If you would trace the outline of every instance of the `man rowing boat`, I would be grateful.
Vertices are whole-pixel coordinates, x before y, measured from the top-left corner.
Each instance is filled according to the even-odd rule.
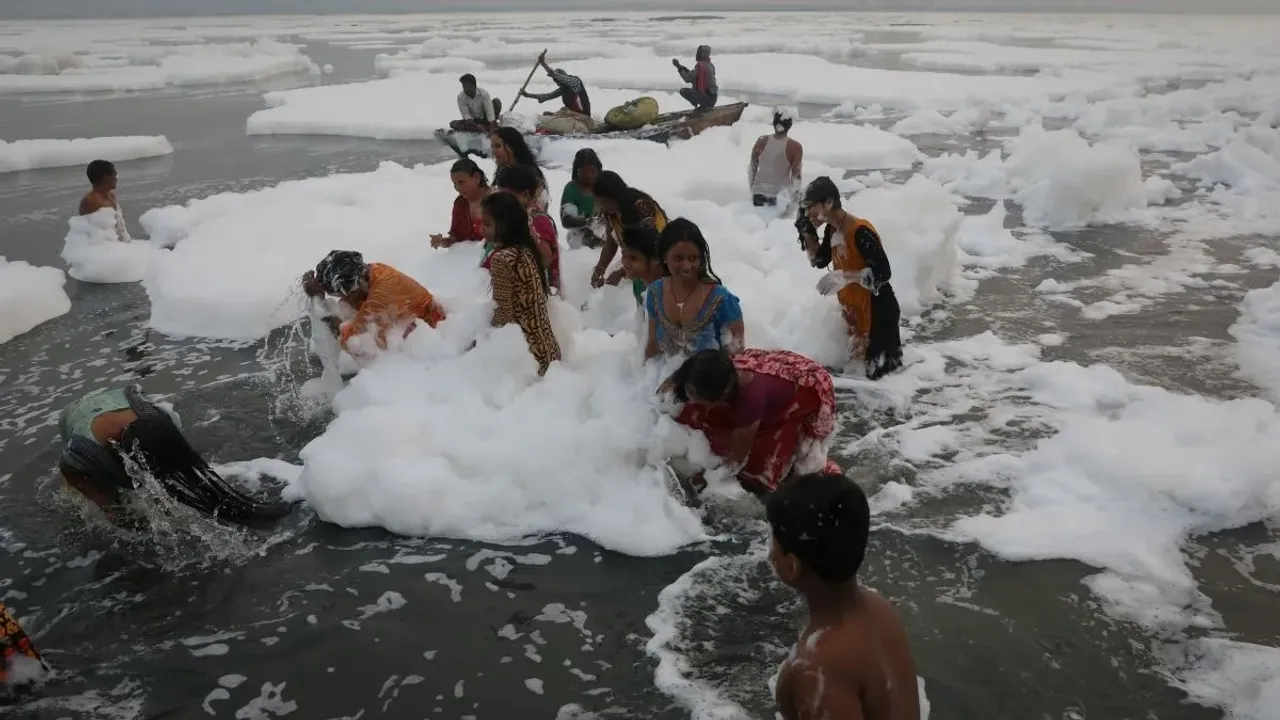
[[[520,90],[520,96],[536,100],[540,103],[559,98],[563,103],[563,107],[560,111],[543,113],[547,116],[568,117],[586,123],[589,129],[595,125],[592,119],[590,101],[584,84],[581,79],[561,69],[550,67],[545,60],[546,50],[538,57],[538,63],[556,86],[555,90],[545,93],[530,93],[524,90]]]

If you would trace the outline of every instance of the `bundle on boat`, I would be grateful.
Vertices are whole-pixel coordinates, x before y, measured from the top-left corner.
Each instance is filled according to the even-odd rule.
[[[730,126],[739,121],[748,103],[737,103],[700,110],[687,110],[659,115],[657,101],[650,97],[642,97],[611,109],[605,116],[605,121],[590,129],[581,119],[565,115],[552,115],[540,117],[536,132],[524,133],[531,146],[545,138],[632,139],[666,143],[673,139],[688,139],[711,127]],[[440,129],[435,134],[442,142],[465,151],[483,154],[488,153],[489,141],[484,133]]]

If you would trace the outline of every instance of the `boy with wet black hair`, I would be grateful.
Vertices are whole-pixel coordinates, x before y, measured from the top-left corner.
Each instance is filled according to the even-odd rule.
[[[784,482],[767,500],[766,511],[773,537],[769,559],[779,579],[802,594],[809,612],[808,622],[779,671],[774,697],[783,720],[920,720],[916,673],[906,633],[891,605],[877,593],[858,586],[855,576],[863,561],[869,535],[870,513],[867,498],[857,484],[839,474],[808,474]]]
[[[83,196],[78,209],[78,215],[89,215],[105,207],[117,208],[115,193],[117,181],[117,172],[115,167],[111,162],[104,160],[93,160],[86,168],[86,175],[91,185],[91,190]]]

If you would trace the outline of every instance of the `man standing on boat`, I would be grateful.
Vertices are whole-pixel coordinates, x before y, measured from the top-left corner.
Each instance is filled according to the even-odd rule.
[[[521,89],[520,96],[534,99],[541,103],[558,98],[562,100],[564,107],[555,113],[548,112],[543,115],[559,118],[567,117],[586,125],[587,131],[595,126],[591,116],[591,105],[585,86],[581,79],[558,68],[551,68],[545,60],[546,50],[539,56],[538,62],[556,86],[555,90],[545,93],[530,93]]]
[[[718,88],[714,64],[710,60],[711,48],[707,45],[702,45],[697,48],[695,55],[696,64],[692,70],[682,65],[677,58],[671,61],[684,81],[692,87],[681,88],[679,94],[694,106],[695,110],[704,110],[715,106],[718,96]]]
[[[773,119],[774,134],[761,136],[754,145],[749,166],[749,181],[754,207],[777,206],[779,194],[789,190],[792,198],[796,197],[801,181],[803,150],[801,143],[787,136],[794,122],[790,109],[780,108],[775,111]]]
[[[488,133],[497,127],[497,120],[501,111],[501,100],[492,100],[487,91],[478,88],[475,76],[469,73],[460,76],[462,91],[456,96],[461,119],[450,122],[450,128],[456,131]]]

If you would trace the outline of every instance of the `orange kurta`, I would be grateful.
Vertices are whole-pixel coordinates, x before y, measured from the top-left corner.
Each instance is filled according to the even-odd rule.
[[[377,346],[383,349],[387,347],[386,332],[389,328],[416,318],[424,321],[433,328],[445,318],[444,310],[438,305],[429,291],[414,279],[390,266],[379,263],[369,263],[368,297],[356,310],[357,314],[354,319],[343,324],[340,329],[340,343],[345,351],[350,339],[365,332],[371,323],[378,328],[376,339]],[[411,324],[406,330],[405,337],[413,329]]]
[[[872,323],[872,293],[860,283],[851,283],[838,292],[837,297],[856,346],[861,349],[866,346]],[[856,273],[860,272],[867,267],[867,262],[857,248],[855,242],[855,234],[859,229],[864,227],[879,236],[872,224],[863,219],[848,215],[848,220],[839,231],[843,239],[842,244],[833,247],[832,260],[833,269]]]

